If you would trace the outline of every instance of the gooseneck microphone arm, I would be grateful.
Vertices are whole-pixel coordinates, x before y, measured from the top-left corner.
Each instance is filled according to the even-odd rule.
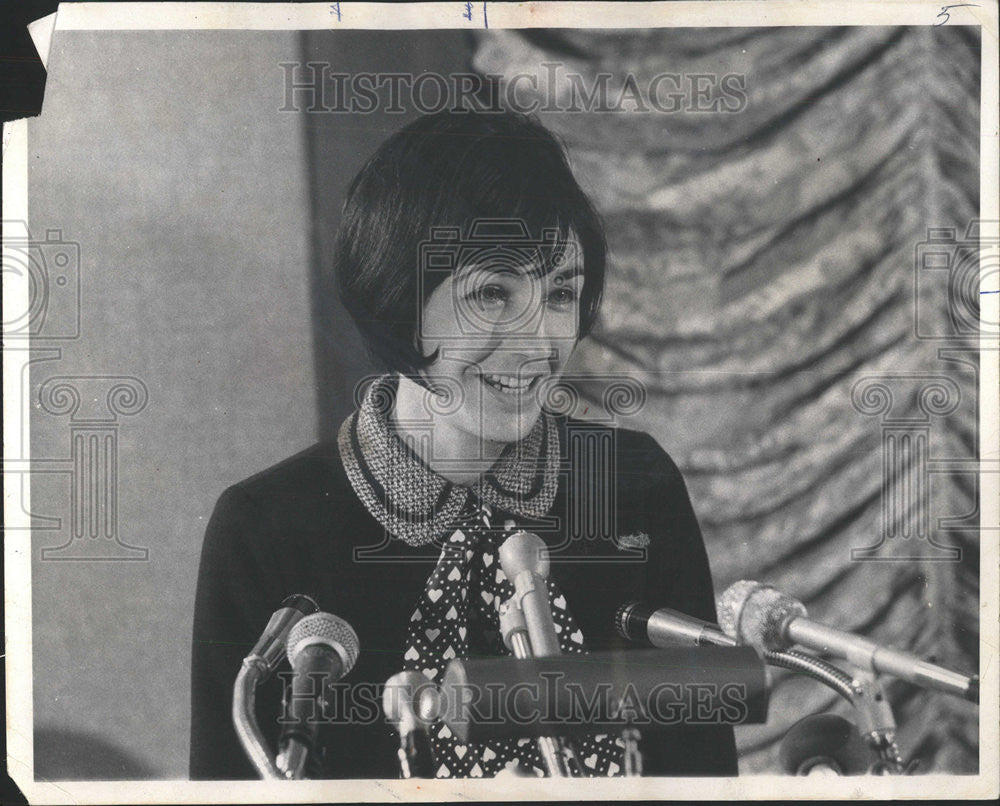
[[[965,675],[928,662],[910,653],[881,646],[865,638],[809,620],[803,604],[769,586],[748,580],[740,580],[729,587],[719,598],[718,608],[722,630],[740,642],[764,650],[785,649],[796,644],[846,660],[856,667],[878,674],[888,674],[922,687],[962,697],[975,703],[979,698],[979,679],[977,675]]]
[[[246,755],[262,779],[273,780],[284,778],[276,766],[267,747],[267,743],[260,729],[255,716],[256,696],[256,689],[263,677],[263,669],[259,662],[248,656],[243,662],[234,685],[232,716],[235,731]]]
[[[317,611],[319,606],[308,596],[297,594],[286,598],[271,617],[262,634],[251,651],[244,659],[234,685],[232,708],[232,716],[235,732],[247,756],[262,779],[279,779],[283,777],[273,761],[255,716],[256,688],[270,677],[285,656],[285,645],[288,634],[301,619]]]
[[[853,676],[825,660],[791,649],[769,649],[765,646],[753,645],[761,657],[767,664],[803,674],[826,685],[851,704],[861,723],[865,738],[878,755],[882,769],[890,773],[903,772],[903,765],[894,741],[895,725],[892,714],[875,678],[862,670]],[[617,630],[626,639],[640,643],[647,643],[663,648],[682,646],[735,646],[740,643],[734,636],[728,635],[718,626],[666,608],[656,610],[639,602],[630,602],[620,607],[614,619]]]
[[[640,602],[630,602],[621,606],[615,616],[615,626],[621,636],[633,642],[664,648],[683,646],[711,646],[734,647],[739,645],[736,639],[724,633],[719,626],[668,608],[655,609]],[[851,676],[826,661],[792,650],[766,650],[760,653],[762,659],[770,665],[804,674],[828,686],[853,705],[856,692]]]
[[[857,688],[853,679],[850,675],[827,661],[793,650],[771,650],[761,653],[762,659],[770,665],[803,674],[826,685],[851,704],[856,705]]]
[[[877,675],[888,674],[921,686],[978,701],[978,677],[969,677],[931,664],[912,654],[880,646],[865,638],[811,621],[803,604],[769,586],[748,580],[740,580],[729,587],[720,597],[718,605],[721,625],[727,634],[761,652],[784,650],[796,644],[846,660],[852,665],[852,704],[859,721],[861,734],[878,756],[877,771],[891,774],[904,774],[907,770],[896,744],[896,722]]]

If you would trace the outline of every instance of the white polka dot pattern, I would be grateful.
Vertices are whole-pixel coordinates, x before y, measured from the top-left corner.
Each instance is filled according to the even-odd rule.
[[[514,592],[498,561],[498,547],[517,528],[513,520],[506,520],[503,530],[491,528],[491,512],[485,504],[471,514],[444,544],[438,563],[429,578],[409,624],[403,670],[417,670],[439,683],[450,659],[470,657],[470,643],[476,647],[476,654],[510,654],[500,639],[498,609]],[[542,776],[545,769],[534,740],[527,739],[461,744],[444,723],[437,720],[430,728],[431,746],[438,764],[436,778],[489,777],[516,765]],[[577,739],[574,743],[584,776],[621,776],[624,764],[622,742],[606,735],[595,735]],[[568,609],[566,599],[551,580],[547,580],[548,598],[563,653],[586,653],[584,637]]]

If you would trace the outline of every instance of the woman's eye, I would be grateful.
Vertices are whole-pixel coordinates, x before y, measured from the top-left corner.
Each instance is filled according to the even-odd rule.
[[[497,308],[507,303],[507,296],[506,292],[502,287],[495,285],[485,285],[475,290],[472,295],[472,299],[482,308]]]
[[[559,306],[565,306],[574,302],[576,298],[576,293],[572,288],[565,287],[555,289],[549,294],[548,299],[550,305]]]

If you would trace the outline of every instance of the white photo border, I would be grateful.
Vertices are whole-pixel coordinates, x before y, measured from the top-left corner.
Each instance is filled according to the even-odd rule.
[[[981,541],[980,770],[978,775],[922,775],[913,777],[801,778],[766,776],[724,779],[664,778],[546,780],[510,779],[501,790],[491,780],[342,780],[281,782],[97,781],[35,781],[33,757],[31,555],[26,538],[4,540],[5,577],[8,770],[31,803],[71,803],[342,802],[346,801],[535,800],[699,799],[752,800],[838,798],[995,798],[998,794],[998,685],[1000,634],[998,626],[998,554],[995,540]],[[983,237],[997,244],[1000,201],[998,190],[998,28],[996,3],[947,7],[939,2],[745,2],[554,2],[485,4],[489,28],[562,27],[607,28],[684,27],[939,25],[943,8],[950,8],[950,24],[980,25],[982,34],[980,220],[986,222]],[[398,4],[363,3],[267,4],[213,3],[78,3],[60,5],[54,30],[191,30],[195,29],[276,30],[461,28],[473,24],[461,16],[465,2]],[[983,464],[1000,468],[1000,410],[998,404],[1000,345],[996,336],[981,335],[980,428]],[[3,126],[4,220],[28,221],[27,126],[23,119]],[[4,396],[4,456],[31,456],[26,423],[30,408],[26,390],[20,396]],[[981,526],[984,537],[1000,523],[1000,472],[981,473]],[[18,390],[28,361],[27,347],[5,341],[3,368],[6,390]],[[4,274],[4,310],[22,310],[27,291]],[[982,288],[981,320],[1000,322],[1000,294]],[[4,474],[4,501],[27,500],[18,474]],[[5,506],[6,529],[26,529],[27,517],[19,506]],[[339,20],[330,10],[339,6]]]

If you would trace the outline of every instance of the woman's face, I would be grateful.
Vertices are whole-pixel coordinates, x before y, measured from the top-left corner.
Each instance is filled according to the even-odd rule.
[[[526,437],[539,416],[546,382],[560,375],[578,340],[580,298],[584,280],[581,248],[572,237],[558,260],[542,275],[537,264],[519,263],[499,249],[458,268],[430,294],[423,307],[420,329],[420,346],[427,357],[439,350],[438,359],[425,371],[431,388],[441,387],[441,410],[450,425],[481,440],[507,443]]]

